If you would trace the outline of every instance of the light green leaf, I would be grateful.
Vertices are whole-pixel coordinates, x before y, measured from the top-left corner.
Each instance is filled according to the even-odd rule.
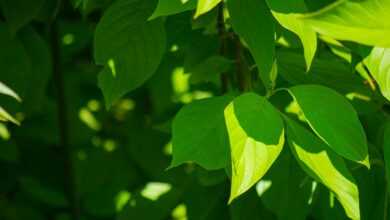
[[[304,50],[304,55],[306,63],[306,70],[309,70],[317,48],[317,38],[316,34],[313,29],[309,26],[304,24],[302,20],[298,18],[299,14],[297,13],[301,13],[308,12],[304,0],[267,0],[267,2],[272,11],[273,15],[280,24],[282,26],[288,30],[296,34],[300,39],[302,43]]]
[[[315,133],[333,150],[340,155],[346,158],[357,162],[369,167],[368,150],[366,136],[357,114],[352,105],[348,101],[347,99],[333,90],[323,86],[315,85],[302,85],[290,88],[289,91],[301,109],[308,123]]]
[[[309,71],[312,62],[317,48],[317,37],[315,32],[309,26],[305,25],[303,21],[297,18],[298,17],[294,14],[288,14],[273,12],[274,17],[275,17],[280,24],[285,28],[295,33],[300,39],[303,45],[304,50],[304,54],[306,65],[306,71]]]
[[[95,60],[97,63],[105,66],[105,68],[99,76],[99,85],[103,92],[108,107],[115,101],[128,92],[140,86],[149,78],[153,75],[159,65],[165,51],[166,37],[164,26],[161,19],[157,19],[147,22],[147,19],[150,15],[154,7],[153,1],[135,0],[118,0],[107,10],[98,24],[96,29],[95,38]]]
[[[21,99],[18,94],[17,94],[11,89],[0,81],[0,94],[2,94],[10,96],[16,99],[17,101],[21,102]]]
[[[287,129],[287,140],[299,163],[309,176],[322,183],[335,193],[336,197],[340,202],[344,208],[347,215],[352,219],[356,220],[360,219],[359,198],[359,192],[355,181],[352,175],[346,166],[343,159],[331,150],[320,140],[313,134],[302,126],[286,117]]]
[[[18,121],[11,115],[5,110],[0,106],[0,121],[5,121],[5,122],[9,121],[17,125],[20,125],[19,121]]]
[[[224,121],[224,110],[232,98],[228,96],[219,97],[206,99],[195,101],[183,107],[176,116],[173,122],[172,147],[173,159],[171,167],[175,167],[185,162],[193,161],[206,169],[216,169],[225,168],[227,164],[229,146]]]
[[[274,85],[274,82],[271,76],[271,72],[274,60],[275,48],[275,39],[274,41],[275,32],[274,21],[271,13],[267,5],[264,0],[229,0],[228,5],[231,21],[234,30],[247,44],[251,53],[253,56],[256,63],[262,80],[267,89],[271,89]]]
[[[353,41],[358,43],[383,47],[390,47],[390,38],[384,36],[390,36],[390,18],[389,14],[390,8],[390,0],[362,0],[358,1],[348,0],[340,0],[316,12],[303,15],[301,18],[306,24],[311,26],[316,32],[341,40]]]
[[[177,14],[186,11],[191,10],[196,8],[196,4],[197,4],[196,0],[159,0],[158,4],[155,10],[149,20],[151,20],[161,16],[167,16]]]
[[[38,13],[41,8],[45,2],[45,0],[1,0],[0,3],[3,13],[6,18],[7,22],[10,26],[11,32],[15,33],[21,28],[25,25],[29,23]]]
[[[374,48],[371,53],[364,61],[371,74],[374,78],[378,84],[384,97],[388,99],[390,102],[390,49],[386,48]]]
[[[263,177],[281,152],[284,142],[284,132],[283,123],[278,113],[270,103],[264,98],[253,93],[247,93],[235,99],[228,106],[225,110],[225,120],[229,136],[231,153],[232,179],[230,202],[248,190],[258,181]]]
[[[198,0],[198,2],[195,15],[194,17],[196,18],[203,14],[207,13],[208,12],[217,6],[222,0]]]

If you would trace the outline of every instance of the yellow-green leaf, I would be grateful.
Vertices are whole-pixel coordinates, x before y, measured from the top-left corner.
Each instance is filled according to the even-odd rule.
[[[207,13],[208,12],[218,5],[222,0],[198,0],[198,2],[196,12],[194,17],[196,18],[203,14]]]
[[[21,99],[17,93],[15,92],[10,88],[0,81],[0,94],[2,94],[10,96],[14,98],[20,102],[21,102]]]
[[[364,61],[371,74],[377,82],[384,97],[390,100],[390,49],[388,48],[374,48],[369,56]]]
[[[311,26],[316,32],[341,40],[353,41],[358,43],[383,47],[390,47],[390,20],[390,0],[362,0],[358,1],[348,0],[340,0],[316,12],[303,15],[301,18],[306,24]]]
[[[317,85],[300,85],[290,88],[289,90],[294,99],[298,104],[302,111],[308,123],[315,133],[333,150],[340,155],[346,158],[357,162],[369,167],[368,149],[366,136],[363,127],[360,122],[357,114],[351,103],[349,103],[347,99],[333,90],[323,86]]]
[[[348,217],[355,220],[360,219],[359,198],[359,192],[354,178],[346,166],[343,159],[328,148],[324,143],[308,130],[297,123],[286,117],[287,131],[287,138],[290,146],[299,163],[309,176],[322,183],[330,189],[335,195],[342,205]]]
[[[17,125],[20,125],[19,121],[18,121],[11,115],[5,110],[0,106],[0,121],[5,121],[5,122],[9,121]]]
[[[306,25],[305,24],[302,20],[298,18],[296,14],[287,14],[275,12],[273,12],[274,17],[275,17],[280,24],[285,28],[296,34],[300,39],[302,43],[304,51],[304,55],[306,64],[306,70],[309,71],[312,62],[317,48],[317,37],[315,31],[310,27]]]
[[[167,16],[177,14],[186,11],[191,10],[196,8],[196,4],[197,4],[196,0],[159,0],[156,8],[149,20],[162,16]]]
[[[284,132],[283,123],[278,113],[270,103],[264,98],[253,93],[247,93],[232,101],[225,110],[225,120],[228,132],[231,151],[232,180],[230,202],[248,190],[258,181],[262,178],[277,158],[281,151],[284,144]]]

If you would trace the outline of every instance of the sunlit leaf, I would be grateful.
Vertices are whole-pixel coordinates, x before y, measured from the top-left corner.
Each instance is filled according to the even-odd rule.
[[[260,76],[267,89],[273,88],[275,79],[271,76],[271,72],[274,61],[275,40],[274,39],[275,32],[274,21],[271,13],[267,5],[264,0],[229,0],[228,5],[231,21],[234,30],[247,44],[251,53],[252,54],[257,65]]]
[[[299,163],[309,176],[322,183],[335,193],[336,197],[343,206],[347,215],[352,219],[360,219],[359,200],[359,195],[357,186],[355,180],[346,166],[342,158],[329,149],[324,143],[308,130],[290,119],[286,118],[288,143]]]
[[[280,0],[266,0],[271,10],[273,15],[280,24],[282,26],[292,32],[296,34],[300,39],[302,43],[304,49],[304,53],[306,65],[306,70],[309,70],[317,48],[317,38],[316,34],[312,28],[304,24],[302,20],[298,19],[298,13],[303,13],[307,11],[306,5],[304,0],[286,0],[288,1]]]
[[[198,0],[197,8],[196,9],[195,18],[199,17],[199,16],[208,12],[217,6],[222,0]]]
[[[369,167],[368,152],[367,142],[365,133],[356,112],[353,107],[346,98],[342,96],[333,90],[323,86],[315,85],[303,85],[290,88],[289,91],[300,107],[308,123],[315,133],[332,149],[340,155],[346,158],[357,162]]]
[[[10,88],[0,81],[0,94],[2,94],[10,96],[19,101],[21,101],[21,99],[18,94],[15,93],[17,92],[15,92]]]
[[[165,47],[166,39],[163,21],[159,19],[147,22],[147,19],[150,15],[154,7],[154,1],[132,0],[119,0],[114,3],[105,13],[97,26],[95,36],[95,60],[97,63],[105,66],[104,70],[99,76],[99,85],[103,92],[108,108],[115,101],[128,92],[142,85],[156,70],[160,62],[165,51]]]
[[[221,96],[223,97],[212,98],[196,101],[185,106],[178,113],[173,122],[172,148],[173,152],[173,160],[171,166],[177,166],[185,162],[191,161],[196,163],[207,169],[216,169],[225,168],[227,164],[228,152],[229,147],[228,144],[223,111],[231,99],[231,96]]]
[[[158,4],[155,10],[149,20],[162,16],[167,16],[177,14],[186,11],[191,10],[196,8],[196,4],[197,4],[196,0],[159,0]]]
[[[357,42],[363,44],[384,47],[390,47],[390,39],[384,36],[390,36],[390,19],[389,15],[390,7],[390,0],[362,0],[358,1],[350,0],[339,0],[334,3],[325,7],[318,11],[303,15],[301,18],[306,24],[311,26],[315,31],[321,34],[330,36],[337,39]]]
[[[225,110],[225,119],[229,137],[231,154],[232,180],[230,202],[251,188],[255,183],[261,179],[271,166],[278,156],[282,149],[284,142],[284,132],[283,123],[278,113],[270,103],[264,98],[253,93],[247,93],[233,100]]]
[[[371,53],[364,61],[371,74],[379,85],[379,86],[384,97],[386,97],[390,102],[390,49],[384,48],[374,48]]]
[[[16,119],[0,106],[0,121],[5,121],[5,122],[9,121],[15,124],[20,125],[20,122],[16,120]]]

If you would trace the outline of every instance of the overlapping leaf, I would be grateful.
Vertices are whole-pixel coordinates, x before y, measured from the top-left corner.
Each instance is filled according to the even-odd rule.
[[[186,11],[191,10],[196,8],[196,0],[159,0],[158,4],[155,10],[149,20],[162,16],[167,16],[177,14]]]
[[[303,0],[289,0],[285,1],[281,0],[266,0],[271,9],[274,16],[280,25],[294,33],[299,37],[302,43],[304,50],[304,55],[306,63],[306,70],[309,70],[315,54],[317,47],[317,38],[316,34],[312,28],[304,23],[304,21],[298,18],[298,13],[303,13],[307,11],[305,3]]]
[[[274,21],[271,13],[267,5],[264,0],[228,0],[228,7],[234,31],[247,43],[250,51],[257,65],[260,76],[267,89],[273,88],[275,79],[271,72],[274,61],[275,40],[274,39],[275,32]]]
[[[294,99],[298,104],[302,111],[309,125],[320,138],[332,149],[340,155],[348,159],[361,163],[369,168],[368,151],[366,136],[362,126],[359,120],[356,112],[348,100],[336,92],[326,87],[317,85],[302,85],[290,88],[289,90]]]
[[[336,196],[344,208],[347,215],[352,219],[360,219],[359,198],[358,188],[354,179],[345,164],[342,158],[329,149],[325,144],[309,131],[302,126],[290,119],[286,118],[288,142],[298,161],[307,174],[317,181],[322,183],[335,193]]]
[[[270,103],[264,98],[253,93],[246,93],[233,100],[225,110],[225,120],[229,136],[231,156],[232,178],[232,184],[231,189],[230,202],[251,188],[255,183],[261,179],[271,166],[281,152],[284,142],[284,132],[283,123],[278,113]]]
[[[196,163],[207,169],[218,169],[226,167],[229,149],[228,144],[223,112],[228,103],[232,98],[229,96],[221,96],[223,97],[212,98],[196,101],[182,108],[174,120],[173,125],[172,147],[173,159],[171,166],[177,166],[185,162],[191,161]]]
[[[301,18],[306,24],[311,26],[316,32],[341,40],[353,41],[358,43],[383,47],[390,47],[390,39],[384,36],[390,36],[390,18],[389,14],[390,8],[390,0],[363,0],[359,1],[349,0],[338,0],[338,1],[321,9],[319,11],[303,15]]]
[[[198,0],[197,8],[196,9],[195,18],[199,17],[199,16],[208,12],[217,6],[222,0]]]
[[[388,99],[390,102],[390,49],[386,48],[374,48],[371,52],[371,53],[364,61],[371,74],[379,85],[381,91],[384,97]]]
[[[118,0],[107,10],[98,24],[95,35],[95,60],[97,63],[105,66],[105,68],[99,76],[99,85],[103,92],[106,101],[106,105],[109,106],[123,95],[132,90],[138,87],[148,79],[156,70],[162,58],[165,51],[166,37],[164,26],[161,19],[157,19],[147,22],[147,20],[155,6],[154,1],[132,0]]]

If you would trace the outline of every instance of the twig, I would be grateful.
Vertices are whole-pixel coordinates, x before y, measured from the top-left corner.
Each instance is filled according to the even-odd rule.
[[[69,127],[67,115],[67,104],[66,100],[63,74],[61,66],[60,55],[60,46],[58,30],[58,24],[56,20],[53,20],[48,26],[48,31],[51,49],[53,66],[52,71],[56,86],[57,100],[56,98],[57,106],[58,122],[60,142],[59,145],[60,149],[65,156],[64,169],[66,180],[65,190],[69,201],[71,215],[73,220],[80,220],[80,202],[79,196],[76,185],[74,172],[73,157],[73,150],[70,144],[69,137]],[[58,5],[57,14],[62,6],[61,1],[59,1]]]
[[[225,56],[226,56],[227,51],[226,32],[224,20],[224,16],[223,12],[224,6],[223,2],[220,2],[218,6],[217,28],[217,29],[221,46],[220,47],[219,51],[220,55]],[[221,73],[220,75],[221,87],[221,91],[222,93],[226,93],[228,91],[229,79],[227,73]]]

